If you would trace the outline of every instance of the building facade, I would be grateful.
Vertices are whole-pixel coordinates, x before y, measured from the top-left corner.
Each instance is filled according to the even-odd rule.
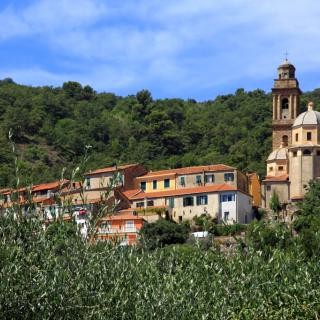
[[[299,104],[301,92],[298,81],[295,77],[295,67],[287,60],[278,67],[278,79],[274,80],[273,97],[273,112],[272,129],[273,127],[272,143],[273,149],[266,161],[267,169],[267,174],[262,186],[262,206],[269,209],[271,196],[277,194],[284,210],[294,211],[295,203],[302,200],[306,191],[306,187],[311,180],[316,179],[320,177],[320,113],[314,110],[313,102],[309,102],[306,112],[299,114],[300,106]]]
[[[207,214],[218,221],[228,223],[246,223],[252,220],[252,197],[249,193],[249,177],[233,167],[221,164],[215,165],[199,166],[157,171],[147,173],[134,179],[135,190],[126,193],[132,204],[132,208],[139,214],[144,214],[146,220],[154,220],[154,216],[162,214],[167,216],[177,222],[181,222],[187,220],[191,220],[196,216]]]

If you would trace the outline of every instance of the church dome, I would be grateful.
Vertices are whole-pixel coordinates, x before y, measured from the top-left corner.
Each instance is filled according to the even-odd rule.
[[[293,127],[297,127],[303,125],[320,125],[320,112],[313,110],[313,102],[309,102],[308,107],[308,111],[305,112],[300,114],[295,120],[293,126]]]
[[[267,159],[267,161],[283,160],[287,160],[288,159],[288,155],[287,148],[281,147],[277,149],[273,150]]]

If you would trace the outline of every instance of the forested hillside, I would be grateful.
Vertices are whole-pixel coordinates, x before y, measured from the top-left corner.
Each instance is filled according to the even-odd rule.
[[[258,171],[259,174],[264,175],[266,157],[271,147],[271,96],[260,89],[250,92],[239,89],[234,94],[219,96],[214,100],[200,103],[193,100],[171,99],[153,100],[150,92],[143,90],[132,96],[119,97],[111,93],[98,93],[88,86],[83,87],[76,82],[68,82],[57,88],[49,87],[32,87],[15,84],[10,78],[0,81],[1,136],[0,141],[0,186],[11,185],[14,179],[14,158],[9,145],[8,136],[9,128],[13,129],[16,146],[20,161],[22,183],[35,183],[58,178],[62,168],[67,167],[69,171],[79,163],[84,155],[86,146],[90,146],[90,158],[87,164],[89,169],[109,165],[132,162],[140,162],[150,169],[169,168],[201,164],[222,163],[233,165],[245,171]],[[301,105],[305,106],[307,100],[313,99],[317,106],[320,96],[320,88],[303,96]]]

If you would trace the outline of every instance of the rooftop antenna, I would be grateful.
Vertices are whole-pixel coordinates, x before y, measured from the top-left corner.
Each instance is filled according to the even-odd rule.
[[[285,61],[288,61],[288,56],[289,54],[287,50],[286,50],[284,54],[285,54]]]

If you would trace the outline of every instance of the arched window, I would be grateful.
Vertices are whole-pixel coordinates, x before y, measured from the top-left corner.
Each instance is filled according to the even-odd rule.
[[[287,146],[288,146],[288,137],[289,136],[286,135],[282,136],[282,142],[284,147]]]
[[[287,98],[283,98],[281,101],[281,114],[282,114],[281,118],[283,119],[287,119],[289,116],[289,102]]]
[[[289,102],[287,98],[283,98],[281,104],[282,109],[288,109],[289,107]]]
[[[305,149],[303,152],[304,157],[305,156],[307,156],[311,155],[311,151],[309,149]]]

